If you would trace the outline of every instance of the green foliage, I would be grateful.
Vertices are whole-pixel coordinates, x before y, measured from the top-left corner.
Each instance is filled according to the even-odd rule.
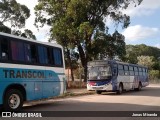
[[[0,22],[0,32],[11,33],[11,29],[3,24],[4,23]]]
[[[139,56],[137,57],[138,61],[138,64],[141,65],[148,67],[150,70],[154,64],[153,57],[154,56]]]
[[[0,3],[0,12],[1,20],[0,20],[2,23],[6,22],[10,22],[11,26],[12,27],[16,27],[21,28],[25,26],[25,21],[28,17],[29,19],[30,14],[30,10],[24,5],[22,5],[16,2],[16,0],[1,0]]]
[[[70,48],[69,54],[69,58],[68,60],[68,53],[65,49],[64,51],[65,65],[66,68],[71,68],[70,62],[73,63],[72,64],[72,68],[74,69],[77,69],[78,68],[78,64],[77,61],[79,57],[79,54],[73,50],[71,49]],[[70,61],[69,60],[70,58],[71,61]]]
[[[126,53],[128,58],[129,61],[133,60],[132,59],[128,57],[129,56],[134,56],[132,55],[137,56],[142,56],[140,55],[147,56],[152,56],[157,60],[160,56],[160,49],[159,49],[155,47],[148,46],[143,44],[139,45],[127,45],[126,48]]]
[[[146,56],[151,57],[153,62],[152,66],[150,66],[151,69],[160,70],[160,58],[159,60],[160,54],[160,49],[159,49],[155,47],[148,46],[143,44],[139,45],[126,45],[126,60],[127,62],[137,64],[138,62],[138,56]]]
[[[92,48],[90,52],[90,53],[92,57],[92,59],[101,59],[107,57],[111,58],[112,59],[116,56],[120,57],[118,58],[123,58],[126,53],[125,48],[124,36],[121,34],[117,32],[119,31],[114,31],[116,32],[112,34],[113,35],[102,33],[104,32],[96,32],[95,37],[94,35],[94,40],[92,42]]]
[[[154,59],[155,62],[154,63],[152,67],[154,70],[160,70],[160,60],[159,59],[157,60]]]
[[[150,80],[153,80],[160,79],[160,71],[156,70],[150,70],[149,72],[149,76]]]
[[[83,69],[82,68],[78,68],[74,70],[74,72],[75,78],[80,79],[84,78],[83,77],[82,72],[83,74]]]
[[[24,33],[21,34],[21,36],[26,38],[36,40],[36,37],[31,30],[27,29],[26,30],[25,28]]]
[[[30,10],[24,5],[22,5],[16,2],[16,0],[1,0],[0,3],[0,32],[4,32],[7,33],[12,34],[23,37],[36,40],[35,34],[34,36],[32,32],[33,31],[26,29],[25,28],[24,32],[20,32],[22,31],[18,30],[18,28],[20,29],[24,27],[25,27],[26,18],[27,20],[30,16]],[[11,26],[9,27],[5,25],[6,21],[8,24],[9,22]]]
[[[33,34],[31,30],[25,29],[24,32],[22,32],[19,30],[13,30],[12,33],[14,35],[19,36],[30,39],[36,40],[36,36]]]

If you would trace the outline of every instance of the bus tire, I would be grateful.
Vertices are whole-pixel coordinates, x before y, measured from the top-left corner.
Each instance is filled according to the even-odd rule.
[[[119,91],[118,89],[117,94],[122,94],[123,90],[123,86],[121,82],[119,85]]]
[[[101,94],[102,92],[103,91],[99,91],[97,89],[96,93],[98,94]]]
[[[24,99],[22,94],[19,90],[15,89],[12,89],[8,90],[5,94],[4,98],[3,107],[5,111],[18,111],[22,108],[23,104],[23,99]]]
[[[137,89],[137,91],[141,91],[142,89],[142,83],[140,81]]]

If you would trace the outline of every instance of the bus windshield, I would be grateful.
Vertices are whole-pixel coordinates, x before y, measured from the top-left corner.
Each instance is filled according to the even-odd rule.
[[[90,80],[94,80],[107,79],[111,77],[112,75],[111,71],[111,67],[109,66],[91,66],[93,67],[88,67],[89,77],[88,75],[89,79]]]

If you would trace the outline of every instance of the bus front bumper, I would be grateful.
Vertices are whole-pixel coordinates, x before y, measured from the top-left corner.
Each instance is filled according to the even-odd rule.
[[[87,85],[87,90],[92,91],[98,90],[101,91],[112,91],[113,90],[112,85],[113,84],[109,84],[98,86],[92,86],[88,84]]]

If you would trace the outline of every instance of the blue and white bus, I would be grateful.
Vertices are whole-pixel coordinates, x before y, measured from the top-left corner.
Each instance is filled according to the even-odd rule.
[[[63,54],[63,50],[61,46],[57,44],[47,43],[43,43],[35,40],[31,40],[24,38],[8,34],[2,33],[0,33],[0,104],[3,105],[4,109],[7,111],[16,111],[21,109],[23,105],[24,101],[38,100],[40,99],[47,98],[55,96],[59,96],[59,95],[64,93],[66,89],[65,88],[65,78],[64,69],[65,67]]]
[[[95,61],[92,61],[88,63],[88,73],[89,71],[87,85],[87,90],[94,90],[98,93],[96,94],[100,94],[105,91],[112,91],[116,92],[120,94],[125,90],[141,90],[141,88],[146,86],[149,85],[148,76],[148,71],[147,67],[141,66],[142,65],[132,64],[126,63],[113,60],[99,60]]]

